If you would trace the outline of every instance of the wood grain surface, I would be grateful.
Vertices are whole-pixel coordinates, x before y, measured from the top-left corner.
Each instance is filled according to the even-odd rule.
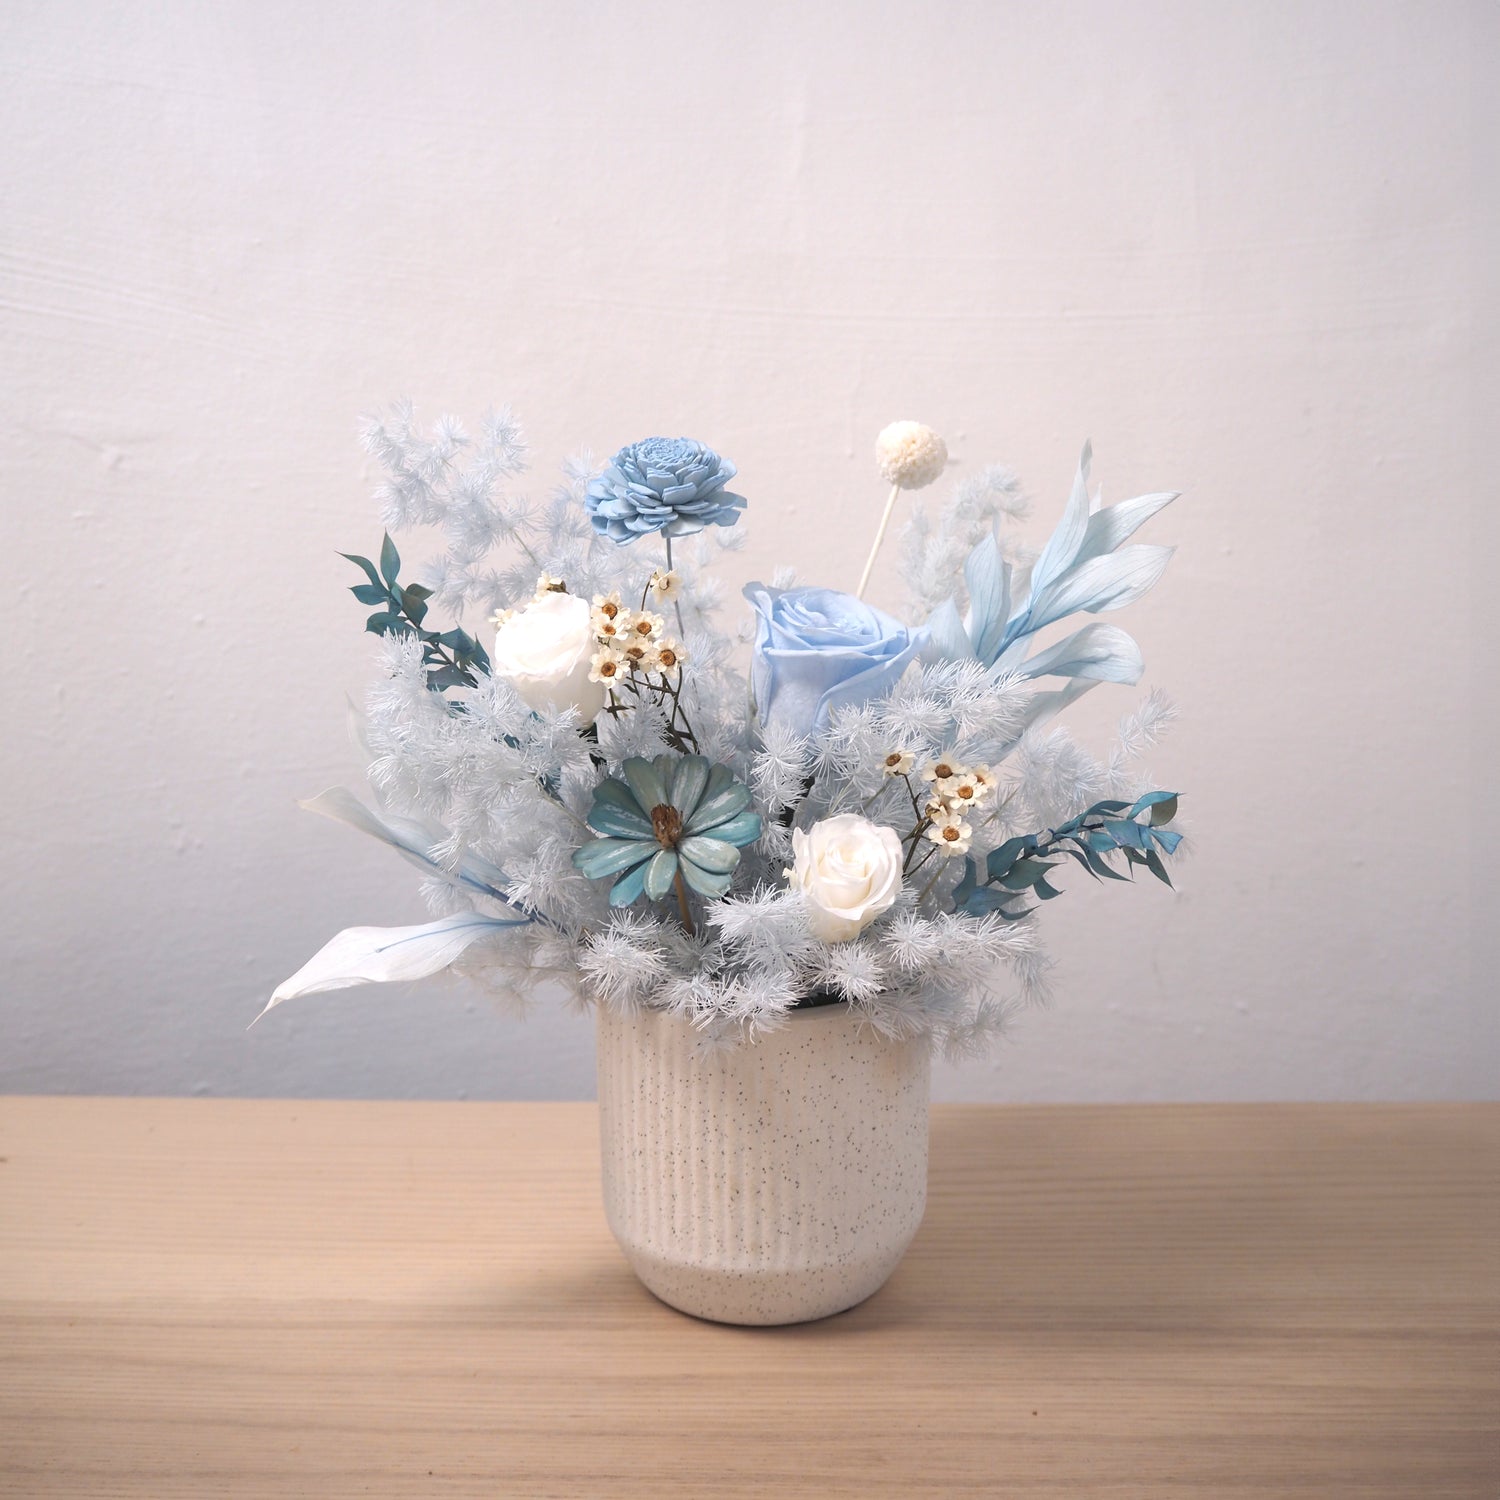
[[[823,1324],[748,1331],[696,1322],[659,1305],[634,1280],[610,1239],[600,1208],[593,1105],[0,1099],[0,1492],[8,1496],[1184,1496],[1500,1496],[1500,1106],[947,1107],[935,1109],[928,1217],[906,1261],[875,1299]]]

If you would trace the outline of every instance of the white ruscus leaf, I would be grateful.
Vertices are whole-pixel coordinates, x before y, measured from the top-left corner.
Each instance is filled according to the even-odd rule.
[[[282,1002],[310,994],[363,984],[420,979],[447,967],[478,940],[525,923],[523,919],[498,918],[476,913],[462,913],[412,927],[354,927],[340,932],[291,977],[278,986],[261,1015]]]

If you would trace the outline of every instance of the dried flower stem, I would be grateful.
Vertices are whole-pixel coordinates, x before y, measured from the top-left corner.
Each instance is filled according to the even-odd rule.
[[[856,593],[856,597],[862,599],[871,575],[876,558],[883,543],[901,486],[895,483],[890,491],[872,547],[865,564]]]

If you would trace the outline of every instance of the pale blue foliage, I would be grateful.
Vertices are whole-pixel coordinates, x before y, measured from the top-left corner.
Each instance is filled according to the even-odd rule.
[[[994,535],[982,536],[965,560],[963,568],[967,607],[961,615],[958,599],[950,596],[936,608],[929,623],[935,651],[949,659],[971,659],[1027,679],[1045,676],[1126,683],[1138,682],[1144,664],[1137,644],[1123,629],[1098,624],[1086,626],[1043,650],[1033,651],[1035,634],[1069,615],[1118,609],[1140,598],[1157,582],[1174,549],[1141,544],[1123,545],[1144,522],[1177,497],[1173,492],[1146,495],[1105,508],[1089,495],[1090,448],[1085,444],[1070,497],[1061,520],[1031,568],[1024,590],[1017,588],[1015,572]]]

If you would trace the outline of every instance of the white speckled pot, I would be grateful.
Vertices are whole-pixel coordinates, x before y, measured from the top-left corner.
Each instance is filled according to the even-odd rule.
[[[655,1010],[629,1016],[598,1008],[598,1071],[604,1202],[608,1222],[636,1274],[659,1299],[695,1316],[727,1323],[768,1325],[808,1321],[850,1308],[876,1292],[898,1264],[923,1218],[926,1190],[930,1056],[926,1038],[893,1043],[858,1021],[843,1004],[796,1010],[785,1027],[748,1046],[704,1056],[694,1050],[699,1038],[687,1020]]]

